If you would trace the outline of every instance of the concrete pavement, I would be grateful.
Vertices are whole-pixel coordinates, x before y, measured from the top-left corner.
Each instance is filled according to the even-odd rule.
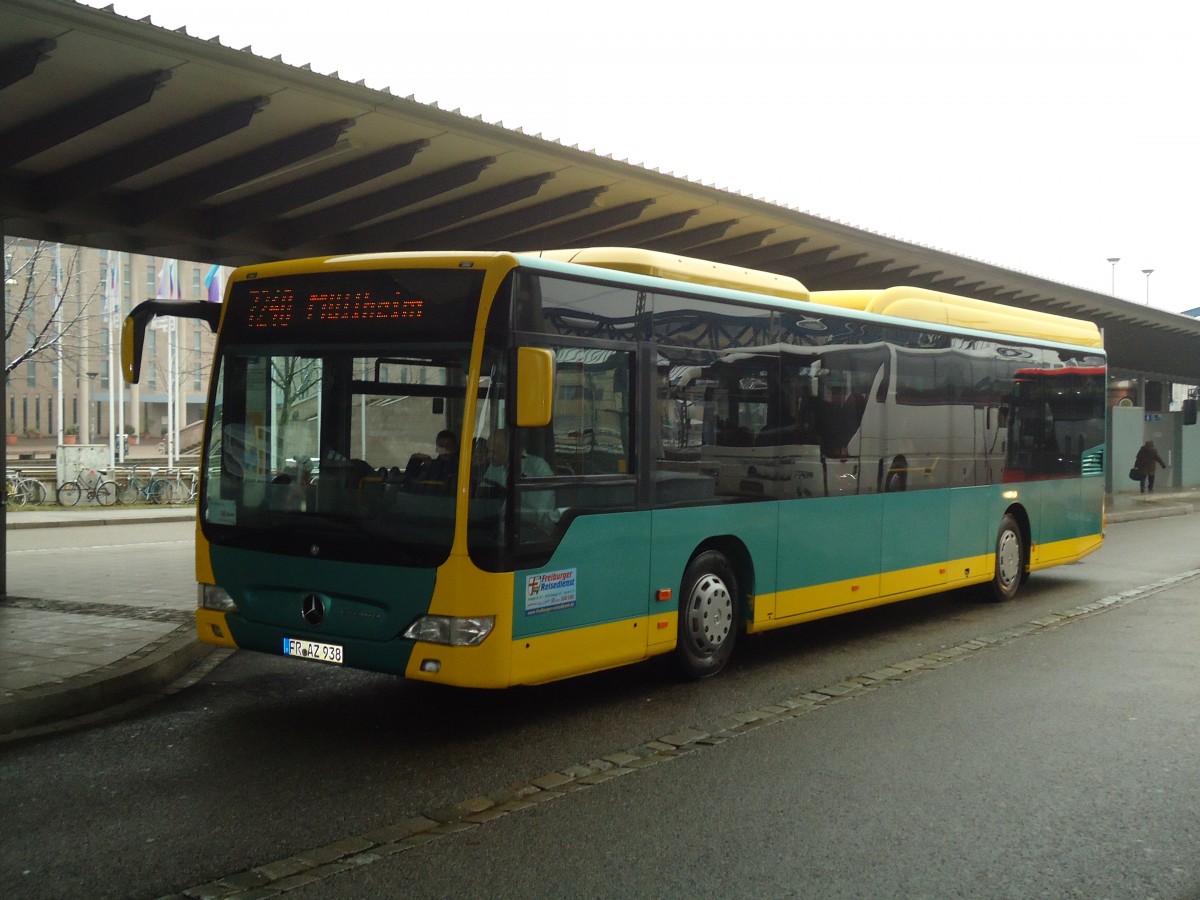
[[[52,599],[9,596],[0,601],[0,741],[40,733],[120,704],[154,698],[174,685],[201,677],[210,667],[228,654],[196,641],[190,611],[98,604],[91,606]],[[195,511],[189,507],[66,509],[50,506],[8,512],[7,529],[94,526],[192,520]],[[1200,491],[1146,495],[1123,493],[1107,498],[1108,523],[1191,513]]]
[[[191,610],[111,602],[81,603],[78,599],[10,595],[0,600],[0,741],[53,728],[60,723],[161,692],[204,659],[215,649],[196,641]],[[6,512],[8,531],[77,526],[103,526],[192,521],[196,511],[191,507],[113,508],[86,507],[69,509],[49,505]]]

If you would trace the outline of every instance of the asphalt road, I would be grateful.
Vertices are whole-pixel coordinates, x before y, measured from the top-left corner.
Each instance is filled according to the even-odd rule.
[[[107,602],[138,606],[190,610],[195,607],[194,522],[153,522],[145,524],[24,529],[9,530],[6,534],[7,591],[11,596],[53,599],[66,602]]]
[[[1200,897],[1200,831],[1197,612],[1200,518],[1193,516],[1113,525],[1104,549],[1076,566],[1035,574],[1017,602],[993,606],[959,591],[746,640],[732,668],[708,683],[680,683],[659,661],[539,688],[490,693],[449,690],[265,656],[236,654],[196,685],[127,719],[0,747],[0,885],[18,897],[212,895],[274,879],[297,897],[591,896],[884,897]],[[157,528],[139,538],[160,567],[160,595],[191,597],[190,547]],[[120,577],[138,551],[127,536],[122,549],[61,548],[95,578]],[[896,676],[852,681],[954,647],[948,658]],[[95,545],[84,529],[60,529],[38,539]],[[1104,609],[1062,622],[1051,615],[1100,601]],[[16,550],[8,562],[12,581],[36,555]]]

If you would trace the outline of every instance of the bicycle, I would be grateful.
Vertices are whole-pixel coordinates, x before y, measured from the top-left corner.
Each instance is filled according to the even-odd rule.
[[[167,491],[170,483],[164,479],[156,477],[157,468],[150,469],[148,477],[142,478],[138,473],[138,467],[134,466],[127,477],[119,477],[116,481],[118,502],[125,504],[129,503],[144,502],[155,504],[160,504],[166,502]]]
[[[189,481],[185,482],[182,471],[176,470],[168,475],[164,482],[163,498],[160,502],[170,503],[174,505],[179,505],[195,501],[197,496],[198,474],[194,469],[191,473]]]
[[[70,507],[77,505],[82,496],[95,501],[102,506],[112,506],[117,500],[117,486],[115,482],[104,479],[105,470],[81,469],[76,479],[65,482],[57,488],[56,500],[61,506]]]
[[[6,489],[4,501],[7,505],[16,506],[23,506],[27,503],[39,505],[45,502],[47,495],[46,486],[38,479],[23,475],[20,470],[12,470],[7,473]]]
[[[195,503],[198,496],[198,489],[199,483],[198,470],[193,469],[190,474],[190,481],[187,488],[187,496],[183,502],[190,503]]]

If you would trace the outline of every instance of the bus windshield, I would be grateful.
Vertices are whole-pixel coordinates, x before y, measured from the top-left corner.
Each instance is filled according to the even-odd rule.
[[[292,278],[277,286],[268,279],[232,294],[218,357],[206,452],[202,524],[213,541],[289,553],[425,566],[439,565],[448,556],[454,528],[454,499],[467,399],[471,333],[481,278],[452,272],[355,272],[333,283],[327,275]],[[407,301],[431,299],[439,310],[457,306],[455,317],[385,316],[362,304],[401,294],[396,276],[401,276]],[[326,315],[315,332],[311,322]]]

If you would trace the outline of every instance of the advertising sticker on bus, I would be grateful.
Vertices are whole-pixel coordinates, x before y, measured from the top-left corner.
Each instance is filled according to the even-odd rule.
[[[534,615],[574,607],[576,600],[576,569],[569,569],[526,576],[525,609],[526,615]]]

